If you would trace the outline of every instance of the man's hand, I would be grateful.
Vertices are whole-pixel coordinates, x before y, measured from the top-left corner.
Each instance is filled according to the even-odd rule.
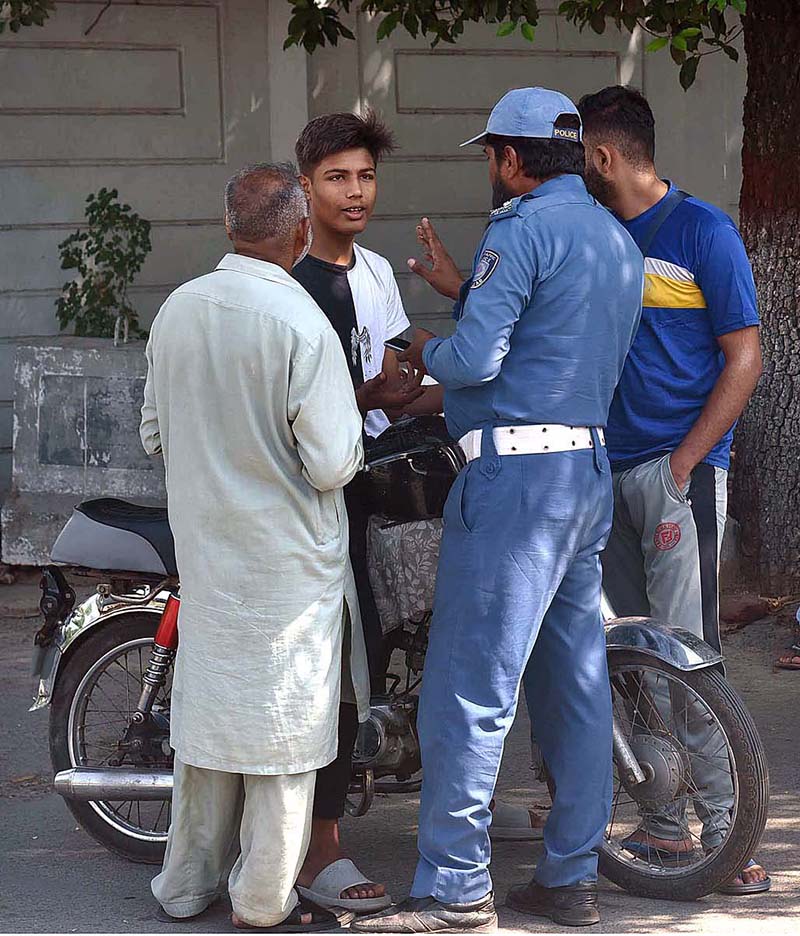
[[[669,468],[679,491],[684,492],[690,482],[691,474],[697,463],[679,447],[671,455],[669,461]]]
[[[425,265],[422,261],[412,258],[408,260],[408,267],[427,282],[442,295],[455,300],[459,294],[463,279],[455,263],[450,256],[428,218],[422,218],[416,229],[418,240],[424,249],[424,254],[429,266]]]
[[[422,396],[405,407],[401,415],[411,416],[441,414],[444,410],[444,388],[440,385],[428,385],[422,387],[423,391]]]
[[[366,415],[369,411],[377,409],[396,411],[401,410],[422,395],[422,389],[415,381],[405,380],[395,383],[389,383],[386,373],[382,372],[374,378],[365,382],[356,392],[356,400],[362,415]]]
[[[433,333],[421,328],[416,328],[410,346],[403,352],[397,354],[397,360],[401,363],[408,363],[413,370],[415,375],[412,382],[418,387],[426,372],[422,356],[423,350],[428,341],[436,337]]]
[[[725,357],[725,365],[699,417],[687,435],[670,457],[670,469],[680,490],[684,489],[694,468],[700,463],[734,424],[741,414],[762,372],[762,364],[758,328],[753,325],[720,336],[717,340]]]

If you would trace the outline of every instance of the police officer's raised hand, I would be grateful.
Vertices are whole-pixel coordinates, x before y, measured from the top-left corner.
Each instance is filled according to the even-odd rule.
[[[362,415],[366,415],[369,411],[377,409],[399,411],[422,395],[423,389],[414,381],[410,380],[390,381],[385,373],[381,372],[375,377],[367,381],[356,390],[356,401]]]
[[[428,218],[422,218],[416,229],[418,240],[424,248],[426,264],[420,260],[412,258],[408,260],[408,265],[411,270],[422,278],[441,294],[452,299],[457,299],[463,279],[455,263],[448,253]]]

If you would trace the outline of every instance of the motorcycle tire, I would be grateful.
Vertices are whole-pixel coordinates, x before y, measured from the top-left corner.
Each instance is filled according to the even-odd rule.
[[[51,760],[54,771],[58,772],[76,766],[70,753],[69,731],[70,715],[76,694],[84,678],[105,655],[116,648],[135,640],[152,641],[159,621],[156,615],[133,611],[116,618],[90,632],[63,663],[57,679],[50,710],[49,741]],[[99,843],[111,851],[133,862],[151,864],[162,864],[167,841],[145,840],[126,833],[113,825],[94,808],[91,803],[65,799],[66,804],[82,828]]]
[[[605,837],[599,851],[599,870],[602,875],[633,895],[651,898],[685,901],[695,900],[713,892],[736,876],[755,852],[766,824],[769,799],[769,778],[765,752],[757,729],[741,698],[721,674],[712,668],[683,672],[656,658],[627,650],[609,653],[609,671],[613,681],[615,667],[639,665],[677,677],[698,694],[715,716],[726,735],[735,761],[738,790],[738,802],[732,826],[726,839],[709,860],[694,870],[690,865],[684,874],[663,875],[650,864],[621,860]]]

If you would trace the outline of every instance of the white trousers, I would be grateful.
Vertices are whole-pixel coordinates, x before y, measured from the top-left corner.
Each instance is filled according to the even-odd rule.
[[[153,894],[169,916],[185,918],[199,914],[228,889],[235,914],[255,926],[271,926],[282,922],[291,912],[299,900],[293,887],[306,855],[310,837],[316,771],[287,775],[244,775],[188,766],[176,758],[171,824],[163,868],[151,885]]]

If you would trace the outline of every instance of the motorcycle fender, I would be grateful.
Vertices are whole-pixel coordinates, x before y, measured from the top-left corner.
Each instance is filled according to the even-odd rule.
[[[35,646],[32,668],[32,674],[34,693],[34,702],[28,711],[32,712],[48,705],[51,700],[56,676],[62,655],[60,648],[54,643],[47,647]]]
[[[143,612],[161,616],[170,592],[162,591],[146,604],[128,604],[123,601],[111,601],[98,594],[92,595],[72,612],[56,633],[53,642],[47,646],[34,648],[33,664],[34,699],[29,711],[33,712],[50,704],[62,661],[71,647],[91,630],[125,614]]]
[[[634,650],[661,660],[685,672],[711,667],[723,663],[723,658],[719,652],[699,638],[685,629],[674,627],[662,621],[645,617],[627,617],[613,619],[605,623],[606,645],[609,654],[616,650]]]

